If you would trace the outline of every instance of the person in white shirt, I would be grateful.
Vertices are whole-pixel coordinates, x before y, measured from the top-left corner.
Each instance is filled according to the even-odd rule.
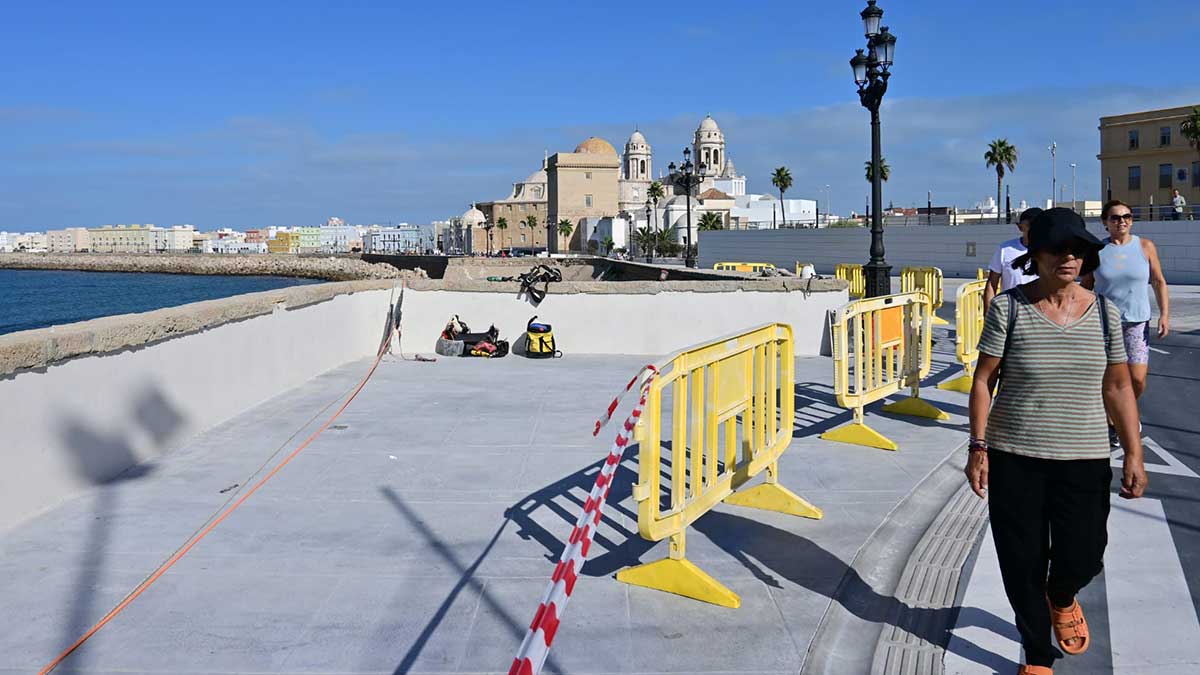
[[[1027,234],[1031,223],[1044,210],[1034,207],[1023,211],[1019,218],[1018,226],[1021,236],[1004,242],[995,252],[989,265],[989,273],[984,292],[984,305],[985,313],[995,295],[1017,286],[1037,280],[1037,275],[1028,275],[1021,269],[1013,269],[1012,264],[1013,260],[1027,252]]]

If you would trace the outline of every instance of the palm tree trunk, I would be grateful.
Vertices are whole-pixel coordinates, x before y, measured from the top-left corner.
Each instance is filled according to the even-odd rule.
[[[997,212],[997,224],[1000,224],[1001,220],[1001,212],[1000,203],[1002,191],[1002,176],[998,170],[997,175],[997,196],[996,200]]]
[[[786,213],[784,201],[784,191],[781,187],[780,192],[780,219],[782,227],[786,227]]]

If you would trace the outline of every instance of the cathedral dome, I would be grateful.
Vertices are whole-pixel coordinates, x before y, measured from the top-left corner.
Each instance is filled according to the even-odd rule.
[[[628,140],[627,145],[647,144],[645,137],[641,134],[639,130],[635,130]]]
[[[472,207],[463,214],[461,218],[463,225],[475,226],[484,224],[486,219],[483,213],[472,204]]]
[[[706,115],[706,116],[699,126],[698,131],[704,131],[721,132],[717,124],[710,115]]]
[[[616,155],[617,153],[614,147],[604,139],[597,137],[590,137],[578,145],[574,151],[576,153]]]

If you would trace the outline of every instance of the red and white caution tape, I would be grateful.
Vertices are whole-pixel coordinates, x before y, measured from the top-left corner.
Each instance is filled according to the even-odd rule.
[[[652,373],[651,378],[658,373],[657,368],[653,365],[648,364],[641,369],[629,382],[623,391],[614,398],[607,408],[604,417],[596,421],[592,436],[597,436],[601,429],[609,422],[620,403],[624,398],[632,389],[642,375],[648,371]]]
[[[542,669],[592,542],[594,534],[600,523],[614,475],[646,403],[649,387],[659,372],[653,365],[647,365],[630,381],[625,390],[610,405],[603,420],[597,421],[594,435],[610,420],[619,402],[633,387],[643,374],[648,374],[640,389],[640,398],[618,433],[585,503],[539,605],[536,614],[511,666],[509,675],[537,675]]]

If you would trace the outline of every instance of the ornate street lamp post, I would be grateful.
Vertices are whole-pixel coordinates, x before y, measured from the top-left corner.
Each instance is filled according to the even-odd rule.
[[[871,114],[872,148],[872,186],[870,258],[864,269],[866,278],[866,297],[874,297],[891,294],[890,267],[886,262],[883,240],[882,199],[881,144],[879,109],[888,84],[896,40],[886,26],[879,26],[884,11],[876,6],[876,0],[868,0],[868,6],[861,12],[867,44],[867,50],[856,50],[856,55],[850,60],[861,103]]]
[[[706,166],[702,161],[698,167],[694,167],[690,159],[691,150],[685,147],[683,151],[684,161],[678,169],[672,161],[668,167],[674,185],[684,189],[686,196],[686,209],[685,258],[685,267],[695,267],[691,237],[692,226],[691,213],[691,199],[692,191],[703,182],[706,175]]]
[[[646,221],[647,222],[646,229],[647,233],[652,231],[651,224],[651,218],[653,214],[653,203],[648,197],[645,203]],[[632,259],[632,252],[631,257]]]

